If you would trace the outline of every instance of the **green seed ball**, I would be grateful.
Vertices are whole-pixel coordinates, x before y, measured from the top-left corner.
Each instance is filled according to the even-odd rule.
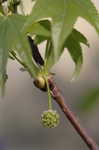
[[[58,113],[56,113],[58,112],[50,109],[48,110],[43,112],[43,114],[41,116],[41,121],[44,127],[53,128],[57,127],[59,123],[59,118],[60,118]]]

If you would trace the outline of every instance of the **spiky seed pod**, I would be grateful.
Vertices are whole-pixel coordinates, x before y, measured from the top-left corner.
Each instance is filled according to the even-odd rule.
[[[41,120],[44,127],[50,128],[54,128],[58,126],[59,122],[59,118],[60,118],[58,113],[57,112],[57,111],[50,109],[48,110],[43,112],[43,114],[41,116]]]

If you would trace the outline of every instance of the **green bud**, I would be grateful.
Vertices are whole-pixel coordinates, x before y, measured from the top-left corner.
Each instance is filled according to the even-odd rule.
[[[51,109],[48,110],[43,112],[43,114],[41,116],[41,120],[44,127],[53,128],[57,127],[59,123],[59,118],[60,118],[58,113],[56,113],[58,112]]]
[[[42,76],[38,76],[35,80],[34,83],[36,86],[37,87],[41,89],[44,89],[46,87],[46,83],[44,78]]]

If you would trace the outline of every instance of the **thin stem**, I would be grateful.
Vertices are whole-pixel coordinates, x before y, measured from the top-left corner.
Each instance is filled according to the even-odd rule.
[[[51,109],[52,109],[52,97],[50,91],[49,84],[47,78],[45,77],[46,84],[47,86],[48,98],[48,108]]]
[[[16,55],[12,50],[11,52],[10,52],[13,57],[25,68],[26,68],[26,66]]]
[[[16,59],[19,64],[21,64],[30,74],[32,78],[32,73],[28,67],[28,66],[24,64],[25,63],[21,61],[14,52],[15,51],[10,51],[11,55],[15,58],[13,59]]]
[[[88,135],[84,128],[82,128],[79,122],[76,117],[70,109],[65,103],[64,101],[64,97],[62,95],[60,91],[57,87],[55,83],[54,83],[52,79],[50,79],[48,80],[51,92],[53,98],[60,107],[63,112],[72,125],[83,140],[89,148],[91,150],[99,150],[99,148],[96,144],[94,140]]]
[[[44,61],[44,67],[46,71],[47,73],[48,71],[47,66],[47,62],[49,53],[50,47],[51,45],[50,40],[47,40],[45,52]]]
[[[47,40],[45,53],[45,60],[47,57],[50,45],[50,41],[48,40]]]

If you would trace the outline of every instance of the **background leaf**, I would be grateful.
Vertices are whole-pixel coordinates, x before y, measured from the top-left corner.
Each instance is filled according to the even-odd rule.
[[[89,89],[88,92],[84,93],[81,97],[83,98],[81,100],[83,101],[80,101],[79,107],[82,112],[84,111],[88,111],[93,109],[97,102],[99,98],[99,88],[91,88],[93,89]]]

